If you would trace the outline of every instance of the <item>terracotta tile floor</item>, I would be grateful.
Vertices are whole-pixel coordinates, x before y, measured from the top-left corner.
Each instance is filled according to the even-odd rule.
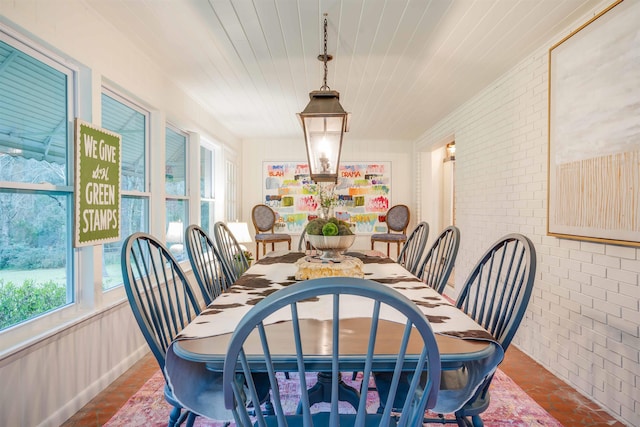
[[[623,424],[614,419],[596,405],[554,376],[515,347],[511,345],[500,368],[544,408],[566,427],[578,426],[583,427],[606,426],[625,427]],[[66,427],[79,427],[100,426],[110,419],[115,412],[144,384],[157,369],[157,364],[153,356],[149,353],[61,426]]]
[[[553,416],[566,427],[578,426],[583,427],[608,426],[624,427],[625,425],[609,415],[597,405],[589,400],[552,374],[512,345],[505,354],[505,358],[499,367],[528,394]]]

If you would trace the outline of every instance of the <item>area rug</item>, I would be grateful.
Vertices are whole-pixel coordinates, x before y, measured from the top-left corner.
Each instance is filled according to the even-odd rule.
[[[482,418],[486,427],[519,426],[530,426],[561,427],[563,426],[541,407],[504,373],[498,369],[491,384],[491,404],[488,410],[483,413]],[[121,426],[166,426],[171,408],[163,396],[164,378],[159,370],[147,381],[105,425],[110,427]],[[296,381],[287,381],[283,376],[279,381],[285,411],[294,411],[297,404],[297,398]],[[195,426],[206,427],[222,427],[224,423],[199,417],[195,421]],[[367,406],[377,407],[377,393],[369,392],[367,400]],[[344,377],[346,382],[358,388],[359,382],[358,378],[354,383],[350,379],[351,375],[347,373]],[[355,412],[346,402],[341,408],[341,412]],[[325,404],[317,404],[313,407],[323,411]],[[309,387],[315,381],[313,375],[309,375]]]

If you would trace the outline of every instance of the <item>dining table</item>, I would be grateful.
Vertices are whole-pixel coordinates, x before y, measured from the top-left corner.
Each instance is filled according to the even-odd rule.
[[[233,420],[231,412],[224,407],[222,395],[222,372],[227,347],[236,325],[251,308],[268,295],[299,281],[326,275],[363,277],[389,286],[413,301],[426,316],[435,334],[443,370],[465,370],[464,382],[453,387],[441,388],[434,412],[445,414],[454,412],[464,405],[488,376],[492,375],[504,356],[502,348],[488,332],[446,298],[427,285],[392,259],[377,251],[363,250],[346,252],[344,261],[332,263],[321,260],[311,252],[273,251],[252,265],[233,285],[214,300],[180,332],[168,348],[164,374],[178,402],[185,408],[212,419],[221,420]],[[331,317],[318,308],[299,313],[304,328],[303,345],[306,353],[327,357],[328,373],[330,368]],[[355,304],[344,308],[341,313],[340,334],[341,352],[365,356],[367,339],[358,340],[360,330],[368,332],[367,310]],[[287,338],[291,322],[274,316],[266,327],[274,331],[276,338],[280,332],[283,341],[272,344],[273,360],[281,372],[296,371],[296,365],[291,362],[295,349]],[[380,330],[386,337],[375,351],[381,354],[393,354],[398,342],[394,339],[397,328],[402,327],[391,318],[381,321]],[[343,371],[358,370],[356,365],[344,367]],[[419,354],[422,348],[415,348],[412,353]]]

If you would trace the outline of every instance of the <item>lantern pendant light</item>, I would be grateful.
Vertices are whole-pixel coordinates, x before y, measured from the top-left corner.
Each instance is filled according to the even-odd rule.
[[[339,92],[330,89],[327,83],[327,62],[334,58],[327,53],[327,14],[324,13],[324,54],[319,55],[317,59],[324,63],[324,78],[322,87],[318,90],[309,93],[310,101],[303,111],[298,114],[303,128],[311,179],[315,182],[330,182],[337,183],[343,135],[348,129],[348,114],[339,103]]]

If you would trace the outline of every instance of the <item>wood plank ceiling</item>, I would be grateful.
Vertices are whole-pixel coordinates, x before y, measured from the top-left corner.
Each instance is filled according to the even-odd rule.
[[[148,55],[182,88],[206,108],[239,138],[280,138],[303,137],[296,114],[305,107],[310,91],[320,89],[324,69],[316,56],[322,52],[322,14],[328,12],[328,51],[335,59],[329,63],[328,85],[340,92],[342,105],[353,114],[349,138],[414,140],[427,129],[545,43],[550,45],[566,34],[559,32],[603,3],[599,0],[108,0],[85,0],[88,4]]]

